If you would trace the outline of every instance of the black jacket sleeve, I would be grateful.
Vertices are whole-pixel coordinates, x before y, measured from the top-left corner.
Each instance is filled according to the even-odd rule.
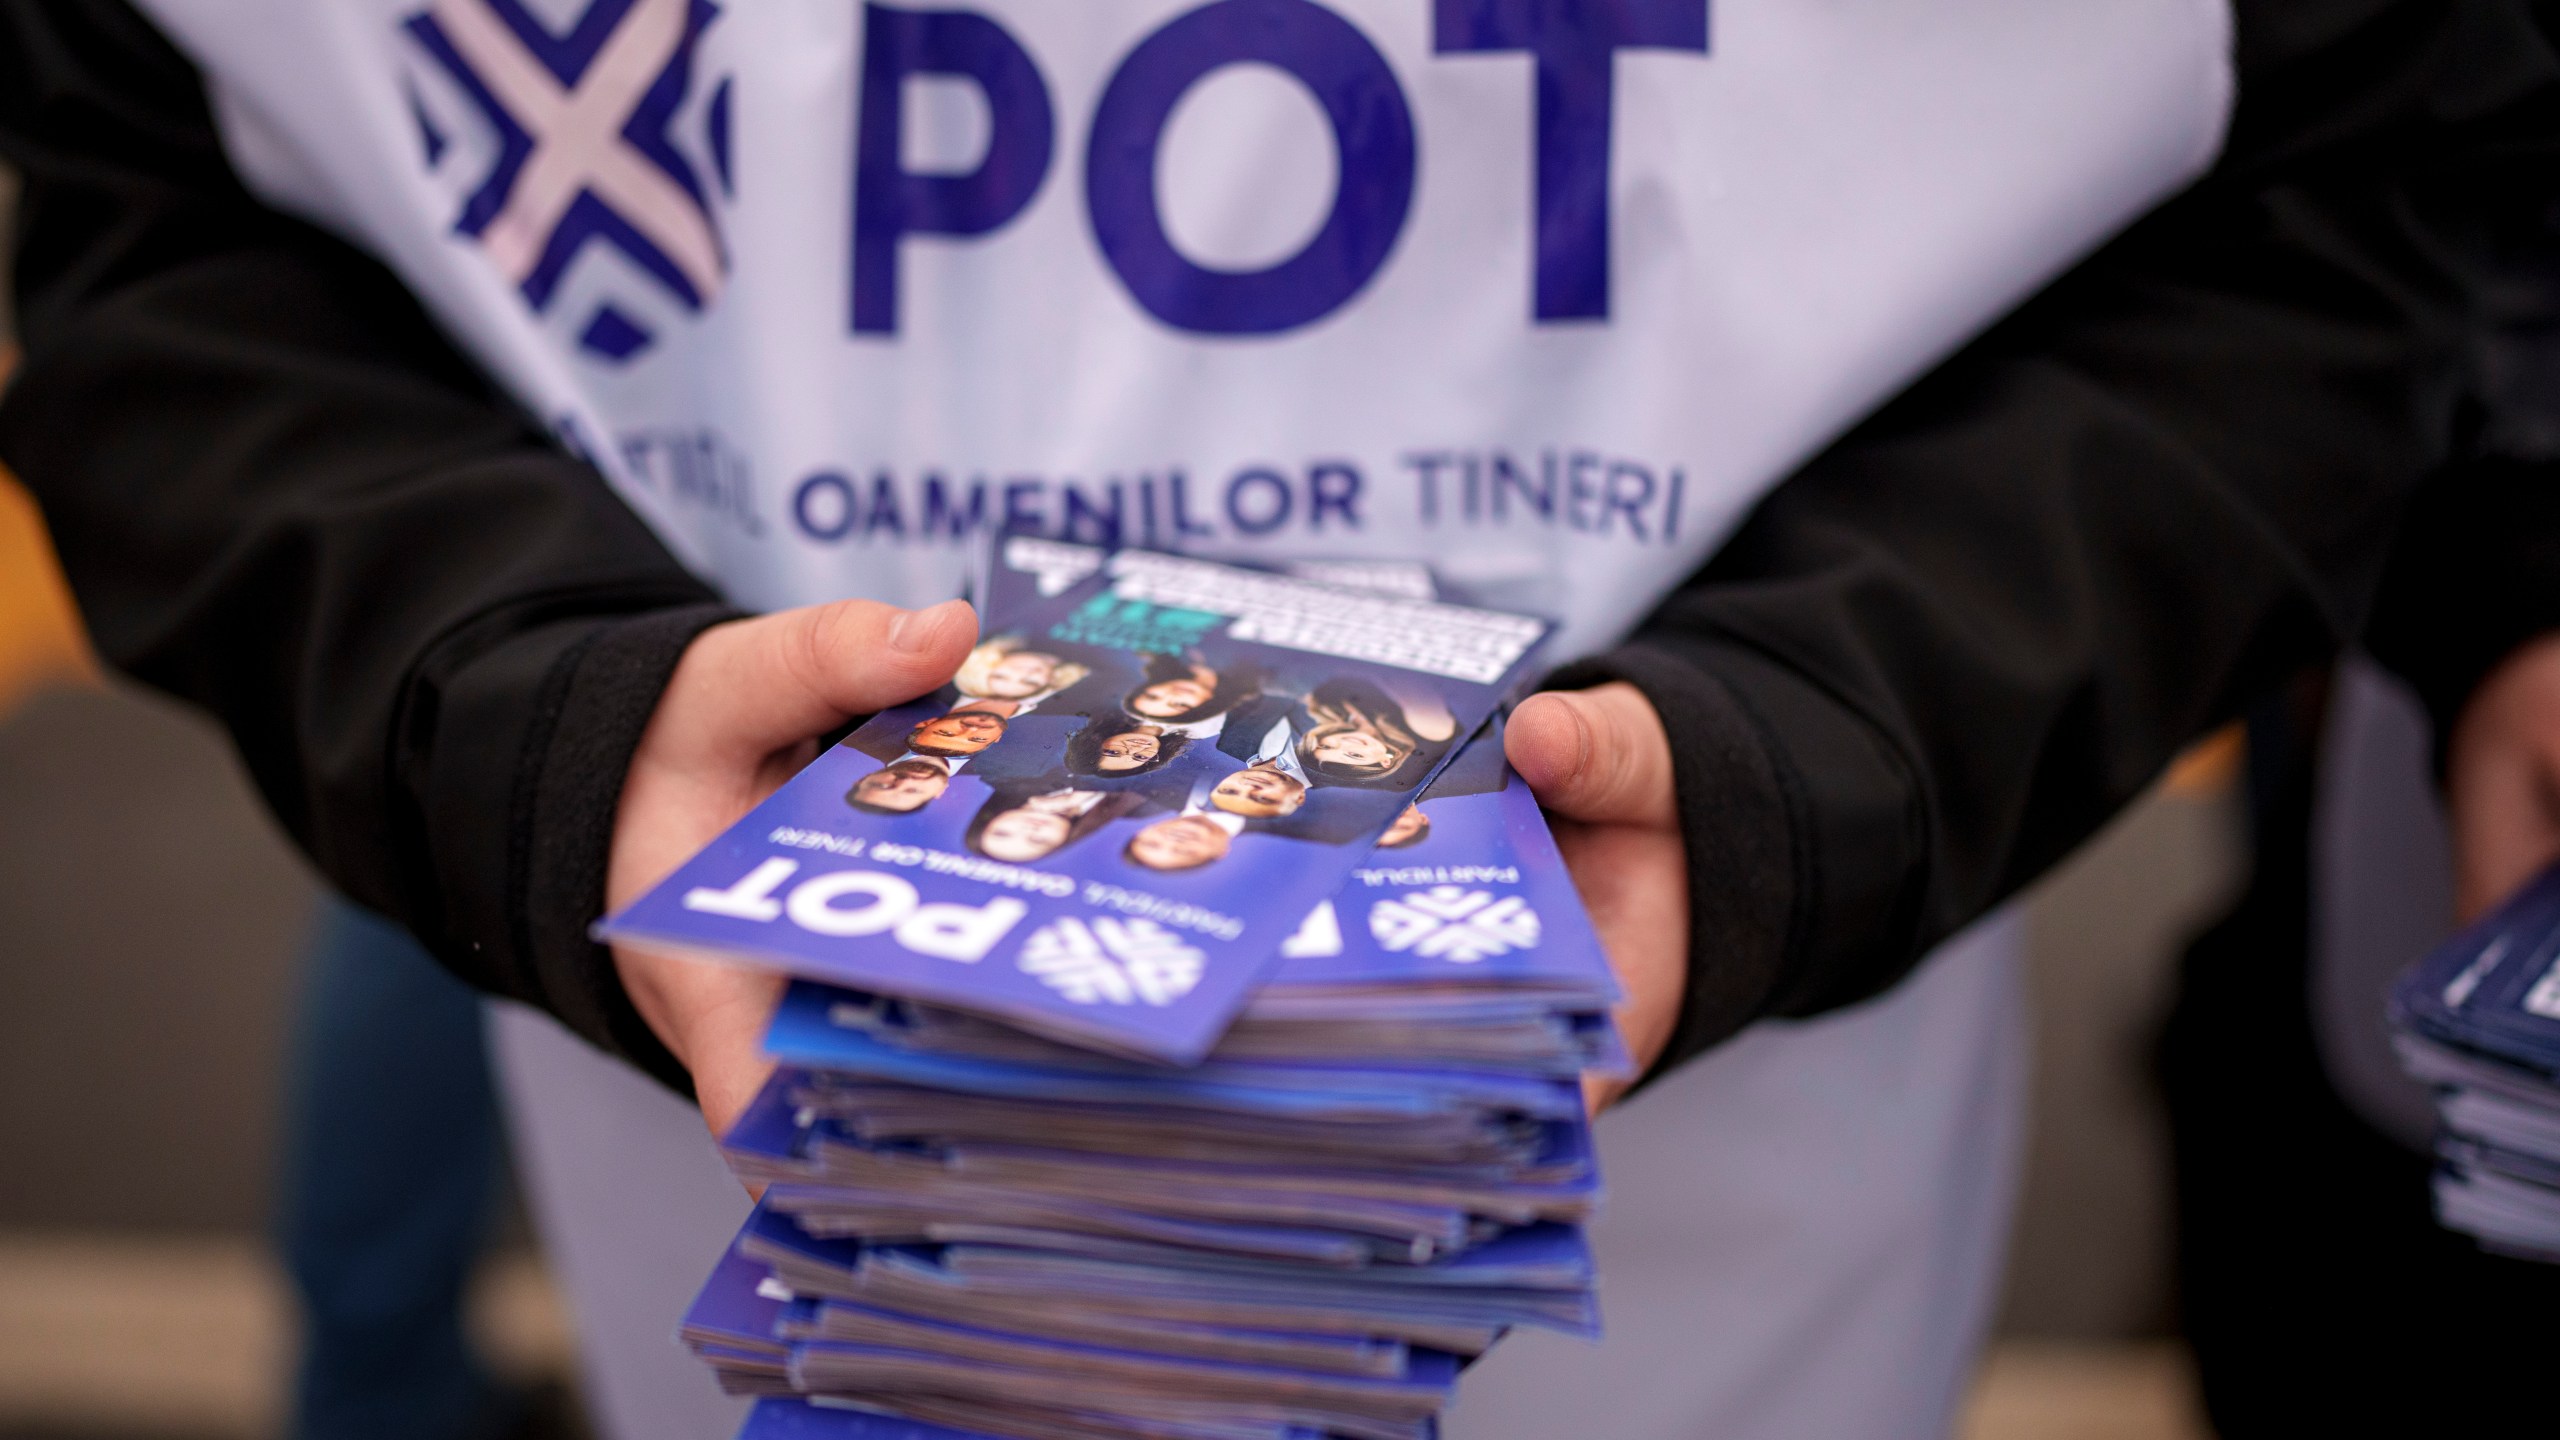
[[[623,771],[673,663],[693,634],[726,613],[604,484],[494,393],[383,268],[342,243],[263,208],[241,189],[222,156],[197,77],[179,54],[123,5],[10,2],[0,6],[0,153],[23,177],[16,278],[25,362],[0,408],[0,456],[36,494],[99,651],[117,666],[218,716],[278,818],[337,887],[398,921],[472,983],[548,1008],[581,1033],[678,1084],[682,1073],[635,1014],[584,927],[600,910],[607,843]]]
[[[2240,98],[2228,151],[2215,170],[1829,449],[1762,504],[1725,548],[1623,646],[1557,681],[1632,680],[1669,720],[1694,879],[1692,984],[1668,1064],[1761,1015],[1804,1015],[1871,995],[1907,971],[1929,947],[2039,874],[2141,789],[2179,748],[2296,668],[2323,658],[2361,630],[2405,505],[2470,440],[2484,382],[2469,337],[2496,296],[2498,261],[2559,265],[2560,123],[2553,6],[2519,0],[2240,5]]]
[[[1674,1059],[1763,1014],[1810,1014],[1888,985],[1930,944],[2036,874],[2134,792],[2176,749],[2274,676],[2356,631],[2408,493],[2453,451],[2467,412],[2462,332],[2480,290],[2461,262],[2550,200],[2550,6],[2513,0],[2243,0],[2242,102],[2231,152],[2215,174],[2023,309],[1790,480],[1626,646],[1558,680],[1634,679],[1671,719],[1693,880],[1693,984]],[[38,490],[103,650],[130,670],[220,712],[285,820],[339,884],[400,917],[474,980],[557,1009],[586,1033],[666,1069],[580,932],[595,912],[613,795],[633,741],[683,639],[719,612],[598,482],[494,397],[377,265],[246,200],[222,164],[192,74],[128,12],[102,0],[0,0],[0,141],[30,179],[21,283],[29,345],[25,378],[0,410],[0,451]]]

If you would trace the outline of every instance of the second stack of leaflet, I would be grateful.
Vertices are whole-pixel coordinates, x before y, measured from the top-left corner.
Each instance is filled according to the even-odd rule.
[[[1277,973],[1206,1062],[1186,1070],[1107,1058],[956,1013],[797,982],[767,1040],[785,1067],[726,1141],[731,1166],[766,1197],[689,1313],[682,1335],[736,1393],[802,1397],[835,1414],[761,1413],[750,1433],[897,1435],[868,1417],[899,1417],[989,1436],[1415,1440],[1428,1435],[1461,1366],[1515,1324],[1595,1336],[1594,1272],[1581,1228],[1601,1193],[1577,1077],[1624,1062],[1606,1013],[1618,992],[1534,801],[1487,736],[1461,755],[1421,804],[1428,822],[1376,856],[1296,933]]]
[[[2391,1009],[2394,1042],[2409,1073],[2436,1088],[2440,1124],[2435,1194],[2439,1220],[2497,1252],[2560,1263],[2560,868],[2555,868],[2412,968],[2394,991]]]

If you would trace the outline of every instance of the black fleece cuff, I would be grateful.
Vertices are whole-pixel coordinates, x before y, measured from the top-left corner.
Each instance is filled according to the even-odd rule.
[[[693,603],[620,618],[563,620],[529,629],[484,653],[445,686],[436,728],[443,732],[424,799],[432,871],[447,888],[441,909],[452,927],[439,949],[474,983],[545,1009],[577,1034],[685,1094],[691,1080],[630,1004],[606,950],[587,934],[601,914],[616,811],[631,757],[680,656],[702,630],[740,613],[717,603]],[[505,816],[504,834],[493,833],[488,821]]]
[[[1873,802],[1872,796],[1914,797],[1907,775],[1863,721],[1804,678],[1743,645],[1651,635],[1556,673],[1546,688],[1581,688],[1617,679],[1637,685],[1661,715],[1670,741],[1689,878],[1691,959],[1681,1015],[1665,1052],[1646,1079],[1689,1059],[1763,1016],[1812,1014],[1868,995],[1900,971],[1885,958],[1910,951],[1917,805]]]

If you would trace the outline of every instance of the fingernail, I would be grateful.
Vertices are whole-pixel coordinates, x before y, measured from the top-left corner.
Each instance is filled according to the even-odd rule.
[[[891,648],[910,654],[922,654],[932,649],[951,609],[961,602],[947,601],[925,609],[905,611],[892,620],[886,636]]]

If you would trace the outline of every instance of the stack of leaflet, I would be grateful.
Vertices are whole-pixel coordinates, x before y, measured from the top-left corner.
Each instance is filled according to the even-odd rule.
[[[1600,1194],[1578,1077],[1626,1065],[1608,1013],[1618,990],[1534,800],[1503,762],[1491,703],[1518,681],[1526,654],[1438,645],[1427,626],[1457,607],[1248,572],[1158,584],[1157,559],[1123,554],[1022,613],[989,608],[988,645],[1027,686],[1072,670],[1061,704],[1065,778],[1002,748],[1035,732],[1017,707],[1002,738],[913,814],[821,816],[792,793],[860,794],[862,764],[787,788],[652,895],[734,927],[688,924],[646,899],[608,927],[620,939],[783,964],[800,973],[766,1042],[783,1067],[724,1142],[730,1163],[764,1198],[686,1316],[680,1335],[733,1392],[762,1396],[749,1436],[1220,1440],[1427,1440],[1461,1366],[1517,1324],[1595,1335],[1592,1262],[1581,1231]],[[1111,639],[1143,634],[1170,597],[1204,608],[1271,584],[1320,602],[1189,626],[1182,663],[1220,683],[1250,672],[1258,696],[1210,729],[1192,711],[1154,734],[1187,738],[1194,773],[1118,787],[1075,734],[1147,714],[1130,674],[1093,687]],[[1436,669],[1441,734],[1484,732],[1399,785],[1327,787],[1314,740],[1398,706],[1377,732],[1402,745],[1433,729],[1407,676],[1355,691],[1337,672],[1355,645],[1364,658],[1478,652],[1500,662]],[[1110,817],[1073,853],[1004,861],[924,819],[975,775],[980,812],[1050,796]],[[1214,821],[1229,834],[1219,891],[1136,864],[1133,833],[1173,819]],[[882,945],[935,907],[916,903],[927,878],[971,880],[905,948],[943,951],[939,975]],[[866,726],[876,741],[957,713],[948,695]],[[898,886],[851,866],[801,881],[803,863],[822,856],[899,865]],[[825,950],[777,942],[773,915],[836,930]],[[1179,1014],[1223,979],[1233,988],[1224,1012],[1177,1030]],[[884,770],[915,757],[877,742],[864,751]],[[1005,988],[1025,974],[1049,983],[1029,1000]]]
[[[2555,868],[2411,969],[2395,989],[2390,1010],[2395,1044],[2410,1074],[2437,1088],[2440,1125],[2435,1190],[2439,1219],[2449,1228],[2472,1235],[2488,1250],[2560,1263],[2560,868]]]

